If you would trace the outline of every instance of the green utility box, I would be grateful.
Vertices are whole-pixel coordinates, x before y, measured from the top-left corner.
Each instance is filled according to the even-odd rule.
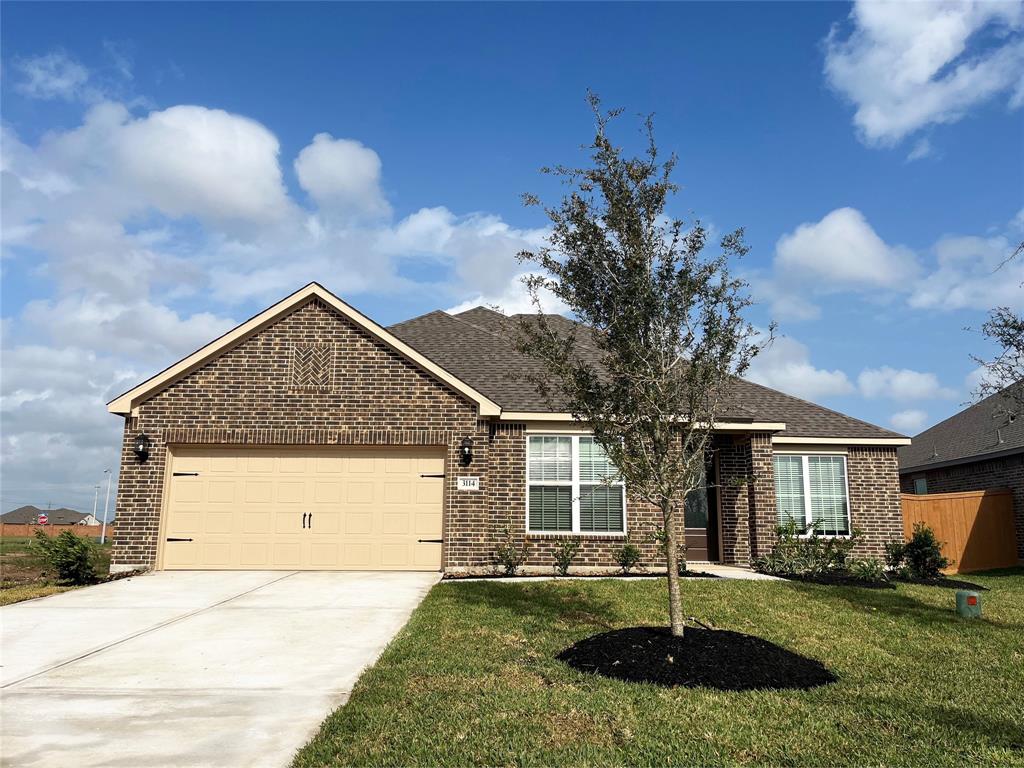
[[[960,616],[970,618],[981,618],[981,597],[979,593],[975,591],[965,590],[958,590],[956,593],[956,602],[957,612]]]

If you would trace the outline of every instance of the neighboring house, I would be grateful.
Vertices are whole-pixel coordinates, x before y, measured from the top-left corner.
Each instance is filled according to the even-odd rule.
[[[551,569],[554,549],[567,535],[581,538],[578,565],[608,567],[627,536],[641,548],[647,566],[665,562],[652,538],[661,514],[618,484],[602,483],[610,467],[584,425],[547,404],[521,374],[538,364],[519,355],[508,342],[506,317],[481,307],[453,315],[436,311],[385,329],[314,282],[112,401],[107,410],[125,418],[113,570],[137,568],[415,569],[461,571],[491,567],[496,546],[509,535],[529,543],[528,565]],[[859,551],[880,556],[885,542],[902,536],[896,448],[909,438],[750,382],[737,381],[728,415],[720,422],[708,466],[709,488],[685,505],[689,558],[744,565],[773,547],[778,519],[816,520],[825,532],[844,536],[854,527],[866,532]],[[559,317],[585,341],[590,330]]]
[[[40,513],[47,515],[47,525],[81,525],[88,524],[87,520],[92,519],[91,515],[64,508],[44,510],[31,505],[27,505],[8,512],[0,517],[0,522],[7,524],[37,524]]]
[[[916,436],[912,445],[899,448],[901,484],[903,492],[919,494],[983,490],[997,488],[1008,488],[1012,490],[1018,557],[1024,561],[1024,417],[1004,390],[986,398]]]

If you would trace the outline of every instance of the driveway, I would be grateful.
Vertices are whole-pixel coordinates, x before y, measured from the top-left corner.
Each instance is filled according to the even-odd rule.
[[[346,699],[361,671],[375,660],[438,578],[438,573],[303,572],[159,572],[0,608],[0,757],[4,766],[283,766],[314,733],[323,719]]]

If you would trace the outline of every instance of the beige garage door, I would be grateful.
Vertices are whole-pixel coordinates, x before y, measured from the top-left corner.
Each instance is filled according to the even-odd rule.
[[[174,449],[162,544],[162,568],[177,569],[439,570],[441,563],[441,546],[444,457],[441,449],[314,449],[186,449]]]

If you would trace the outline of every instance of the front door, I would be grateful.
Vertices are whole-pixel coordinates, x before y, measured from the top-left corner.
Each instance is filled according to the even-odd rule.
[[[717,476],[712,456],[705,467],[703,488],[688,494],[685,505],[685,522],[686,560],[691,561],[718,561],[720,557],[718,542],[718,490],[714,480]]]

